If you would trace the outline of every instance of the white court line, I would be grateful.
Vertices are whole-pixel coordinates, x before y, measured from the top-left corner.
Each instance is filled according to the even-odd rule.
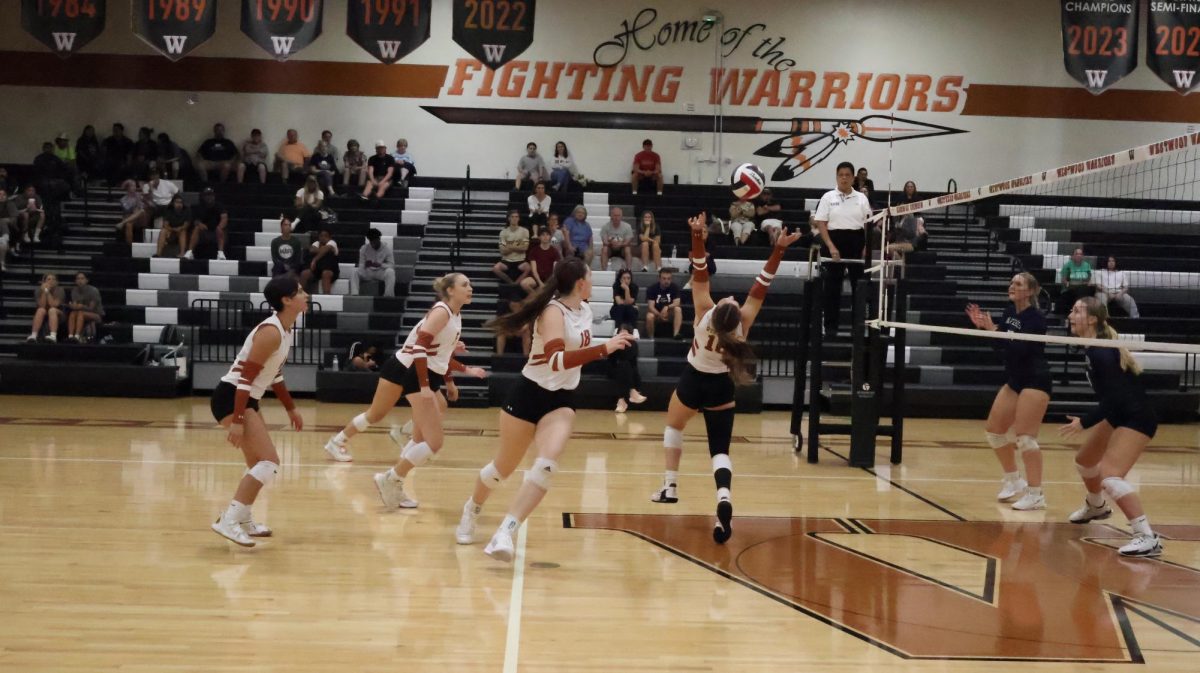
[[[221,466],[244,467],[246,463],[239,461],[200,461],[47,457],[19,456],[0,456],[0,461],[21,461],[172,465],[191,466]],[[856,472],[845,475],[807,475],[735,473],[735,478],[752,479],[789,479],[805,481],[877,480],[879,476],[861,472],[856,468],[848,468]],[[995,483],[995,478],[949,478],[904,476],[891,479],[901,485],[914,482],[943,483]],[[391,465],[387,463],[370,464],[366,463],[348,464],[331,462],[315,463],[284,463],[287,468],[325,468],[374,470]],[[427,463],[419,468],[423,471],[464,471],[477,473],[479,468],[439,466]],[[662,477],[662,471],[646,472],[605,470],[603,474],[621,476],[645,476]],[[1155,482],[1139,481],[1139,485],[1192,488],[1200,488],[1200,483],[1186,484],[1171,482]],[[560,470],[555,474],[593,474],[597,472],[585,470]],[[1079,480],[1053,481],[1043,479],[1043,483],[1074,485],[1080,484]],[[711,472],[691,473],[681,472],[679,476],[692,477],[711,477]]]
[[[513,580],[509,611],[504,664],[503,669],[504,673],[516,673],[519,657],[520,635],[527,534],[528,522],[523,522],[518,531],[515,554]]]

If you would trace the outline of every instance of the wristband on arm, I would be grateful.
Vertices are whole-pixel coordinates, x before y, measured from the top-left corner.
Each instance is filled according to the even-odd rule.
[[[761,300],[765,298],[768,289],[775,275],[782,260],[785,248],[781,246],[775,246],[771,255],[766,262],[763,269],[757,277],[754,284],[749,292],[749,296]]]
[[[693,271],[693,282],[707,282],[709,278],[707,266],[707,253],[705,249],[703,234],[699,233],[693,232],[692,237],[691,254],[691,264]]]
[[[552,371],[559,371],[582,366],[590,362],[601,359],[607,356],[607,351],[603,344],[587,348],[570,351],[565,351],[565,344],[563,339],[553,339],[546,344],[545,352]]]

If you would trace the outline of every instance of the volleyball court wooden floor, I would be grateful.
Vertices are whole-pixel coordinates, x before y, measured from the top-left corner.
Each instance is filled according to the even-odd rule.
[[[1131,477],[1144,495],[1153,525],[1170,538],[1162,560],[1121,560],[1111,548],[1127,539],[1119,512],[1105,525],[1074,526],[1062,522],[1082,499],[1069,448],[1044,426],[1049,510],[1020,514],[994,501],[998,471],[977,421],[910,421],[904,465],[870,472],[845,466],[846,440],[832,437],[817,466],[793,457],[784,413],[739,416],[734,432],[734,538],[723,548],[710,541],[713,490],[701,418],[688,429],[679,504],[658,506],[647,499],[661,479],[661,413],[582,412],[553,490],[518,538],[518,560],[512,567],[495,563],[474,546],[454,545],[453,528],[479,467],[490,458],[496,435],[496,410],[451,410],[444,453],[411,480],[420,510],[384,512],[370,478],[398,454],[381,427],[354,441],[354,464],[327,463],[320,444],[359,408],[302,401],[306,431],[273,433],[283,460],[280,480],[260,499],[255,516],[273,526],[276,537],[250,551],[228,544],[208,529],[245,467],[211,422],[206,398],[178,401],[0,397],[0,671],[64,671],[730,671],[868,670],[1009,671],[1015,660],[1048,661],[1039,670],[1094,670],[1132,660],[1153,671],[1196,671],[1200,662],[1200,426],[1165,427]],[[519,473],[499,490],[481,517],[480,537],[487,541],[521,478]],[[267,418],[281,427],[286,418],[273,400],[266,403]]]

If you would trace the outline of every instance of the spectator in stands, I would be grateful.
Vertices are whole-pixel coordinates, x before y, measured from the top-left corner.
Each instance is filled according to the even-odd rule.
[[[564,224],[567,234],[567,243],[569,247],[569,254],[581,258],[590,268],[594,252],[593,247],[593,231],[587,220],[587,210],[583,205],[577,205]]]
[[[75,152],[77,165],[84,180],[85,179],[99,175],[101,163],[101,152],[100,143],[93,125],[86,125],[75,144]]]
[[[770,245],[774,245],[782,230],[782,206],[774,200],[773,191],[768,188],[764,188],[757,200],[755,207],[755,221],[761,231],[768,235]]]
[[[296,223],[298,232],[305,232],[315,229],[321,222],[320,210],[324,207],[325,195],[319,186],[317,176],[310,175],[306,178],[304,186],[297,191],[294,198],[294,206],[297,212]]]
[[[498,289],[497,315],[504,315],[517,310],[526,296],[523,288],[517,285],[506,285],[502,284]],[[527,325],[519,334],[521,340],[522,352],[526,357],[530,354],[532,339],[532,331]],[[497,332],[496,341],[496,354],[505,354],[507,346],[507,335],[502,332]]]
[[[521,157],[518,162],[516,176],[514,184],[514,190],[521,190],[524,182],[528,181],[532,186],[539,182],[544,182],[549,176],[549,172],[543,159],[537,151],[537,144],[531,141],[526,145],[526,154]]]
[[[378,349],[373,345],[366,345],[361,342],[354,342],[351,347],[349,355],[350,355],[346,369],[349,371],[368,372],[378,370],[379,366],[377,361]]]
[[[632,249],[635,239],[631,225],[622,220],[623,210],[619,207],[611,207],[610,212],[610,220],[601,227],[600,235],[602,244],[601,251],[601,270],[607,270],[609,256],[620,257],[624,260],[625,268],[632,269]]]
[[[755,230],[754,219],[756,212],[756,206],[748,201],[736,200],[729,207],[729,232],[736,245],[743,245]]]
[[[366,280],[380,281],[383,285],[384,296],[389,297],[395,296],[395,285],[396,279],[394,255],[390,242],[384,241],[380,230],[371,227],[366,236],[366,241],[360,249],[355,273],[351,280],[351,293],[360,294],[361,281]]]
[[[864,167],[859,167],[856,173],[854,183],[854,189],[864,193],[869,197],[875,192],[875,186],[873,182],[868,176],[868,169]]]
[[[902,193],[898,200],[894,205],[904,205],[917,202],[921,200],[917,195],[917,187],[914,181],[909,180],[904,183]]]
[[[322,294],[331,294],[333,283],[338,279],[340,272],[338,261],[339,248],[332,237],[332,232],[326,227],[322,226],[318,233],[318,238],[310,245],[308,266],[301,272],[300,281],[302,286],[307,287],[316,279],[320,280]]]
[[[538,231],[538,244],[529,248],[526,254],[526,260],[520,267],[523,277],[520,283],[526,292],[533,292],[551,278],[554,268],[562,258],[560,250],[553,246],[549,229],[542,226]]]
[[[411,176],[416,174],[415,161],[413,157],[408,151],[408,141],[404,138],[399,138],[396,144],[396,150],[393,154],[396,164],[398,182],[402,188],[407,188],[409,179]]]
[[[631,185],[633,194],[637,194],[640,188],[647,188],[652,184],[658,195],[662,195],[664,182],[661,159],[659,155],[653,151],[653,142],[649,139],[644,139],[642,146],[642,151],[636,154],[633,161],[631,176]]]
[[[910,214],[905,216],[889,228],[887,251],[890,256],[899,253],[906,253],[923,248],[927,235],[923,225],[924,219]],[[875,234],[875,239],[878,240],[878,234]]]
[[[273,277],[284,275],[299,275],[303,267],[302,255],[305,242],[292,235],[292,222],[291,217],[285,214],[280,215],[280,236],[273,239],[270,245],[272,261],[272,268],[271,272]]]
[[[336,149],[332,142],[332,133],[327,130],[322,133],[321,139],[314,149],[309,166],[310,173],[316,177],[323,191],[328,195],[333,195],[333,180],[338,172],[336,153]]]
[[[196,166],[203,181],[208,182],[212,181],[211,171],[218,170],[218,182],[224,182],[229,179],[231,172],[236,170],[244,175],[244,170],[239,170],[239,154],[238,149],[234,143],[226,137],[226,129],[222,123],[216,123],[213,127],[213,136],[202,143],[198,149],[199,159]],[[263,164],[265,170],[265,159]]]
[[[70,188],[68,180],[71,176],[69,166],[57,155],[55,145],[46,141],[42,146],[42,152],[32,160],[33,174],[33,182],[36,186],[40,194],[48,200],[61,200],[66,196]]]
[[[518,283],[523,277],[522,268],[529,246],[529,231],[520,225],[520,211],[513,209],[508,212],[507,226],[499,232],[499,251],[502,258],[492,267],[493,274],[506,284]]]
[[[15,184],[9,185],[7,169],[0,165],[0,189],[3,189],[7,191],[16,192]]]
[[[640,373],[638,369],[638,342],[632,341],[627,348],[611,353],[608,358],[608,376],[615,384],[619,392],[619,396],[615,409],[615,413],[626,413],[629,403],[638,404],[646,401],[646,397],[637,390],[641,383]],[[617,333],[636,334],[632,323],[618,323]]]
[[[160,173],[171,179],[177,179],[190,167],[190,160],[186,152],[164,132],[160,132],[157,136],[157,148],[158,156],[157,165]]]
[[[364,200],[370,199],[373,191],[376,199],[382,199],[391,185],[395,175],[395,158],[387,152],[387,144],[382,140],[377,140],[375,144],[375,154],[368,159],[367,178],[366,183],[360,196]]]
[[[672,271],[668,269],[659,270],[659,283],[650,286],[646,292],[647,309],[646,324],[648,337],[653,338],[655,334],[655,327],[657,323],[670,321],[672,326],[672,336],[676,339],[681,338],[681,329],[683,316],[682,309],[682,290],[672,280]]]
[[[158,154],[158,147],[153,137],[153,129],[149,127],[140,127],[138,131],[138,137],[134,144],[132,169],[139,180],[146,177],[150,171],[157,168]]]
[[[1095,286],[1110,305],[1114,303],[1121,307],[1130,318],[1139,318],[1140,314],[1136,302],[1128,292],[1127,280],[1123,271],[1117,269],[1117,259],[1111,255],[1107,258],[1105,268],[1095,272]]]
[[[184,257],[190,259],[225,260],[226,256],[224,251],[228,224],[228,211],[216,201],[215,192],[210,186],[202,190],[199,203],[193,212],[194,218],[194,227],[188,251]]]
[[[114,184],[128,175],[132,163],[134,147],[133,141],[126,136],[124,126],[119,123],[114,123],[112,127],[112,134],[104,140],[101,147],[103,172],[110,184]]]
[[[9,198],[6,189],[0,188],[0,272],[6,271],[7,255],[11,244],[14,249],[18,248],[21,236],[17,229],[18,215],[15,200]]]
[[[267,168],[268,148],[263,141],[261,129],[253,129],[249,139],[243,142],[240,153],[241,161],[237,165],[237,180],[239,184],[244,182],[245,175],[247,168],[256,170],[261,184],[265,184],[267,179],[268,167]]]
[[[1084,253],[1082,248],[1076,248],[1073,252],[1071,258],[1067,260],[1060,272],[1060,281],[1062,285],[1058,305],[1058,311],[1064,315],[1069,314],[1076,301],[1081,297],[1090,296],[1095,292],[1092,283],[1092,265],[1084,259]]]
[[[298,138],[298,132],[294,129],[288,129],[285,138],[278,147],[275,158],[275,165],[285,183],[289,181],[291,172],[295,171],[303,174],[310,158],[312,153]]]
[[[661,268],[661,244],[662,234],[659,226],[652,211],[643,211],[639,232],[642,265],[641,270],[644,272],[648,270],[648,266],[652,264],[655,270]]]
[[[352,185],[357,185],[360,189],[365,185],[367,178],[367,157],[360,149],[358,141],[354,139],[350,139],[347,144],[347,150],[343,156],[343,179],[344,193],[350,194]]]
[[[577,179],[579,174],[573,158],[570,155],[566,143],[558,140],[555,145],[551,168],[552,191],[566,191],[572,179]]]
[[[64,290],[59,286],[56,274],[46,274],[43,278],[42,283],[34,290],[33,294],[36,304],[36,308],[32,323],[31,333],[25,341],[30,342],[36,341],[44,322],[48,321],[49,325],[48,342],[56,343],[59,325],[63,318],[62,306],[65,299]]]
[[[87,328],[91,325],[98,323],[102,320],[104,313],[101,295],[97,288],[90,285],[88,277],[84,272],[77,272],[75,279],[75,286],[71,291],[71,299],[68,305],[70,312],[68,316],[68,340],[81,343],[87,342]]]
[[[46,224],[46,215],[43,202],[33,184],[26,186],[20,199],[17,204],[17,223],[22,235],[21,242],[25,244],[41,242],[41,234]]]
[[[66,179],[76,193],[82,194],[82,185],[80,181],[80,170],[78,166],[76,150],[71,146],[69,137],[66,132],[62,132],[56,137],[53,152],[65,168],[64,179]]]
[[[565,234],[560,225],[559,217],[557,213],[551,212],[547,216],[547,222],[546,227],[550,233],[551,239],[551,246],[558,250],[561,258],[565,258],[570,255],[569,243]]]
[[[149,223],[152,204],[147,204],[147,198],[139,191],[137,182],[128,178],[122,185],[123,194],[120,200],[120,204],[122,211],[122,219],[116,226],[118,235],[122,237],[126,243],[143,242],[144,232]]]
[[[638,310],[637,305],[639,289],[633,279],[632,271],[628,269],[623,269],[618,272],[613,287],[613,302],[609,314],[617,325],[625,323],[636,324],[638,320]]]
[[[171,197],[168,205],[161,214],[162,220],[162,225],[158,239],[156,257],[176,257],[183,258],[187,250],[193,217],[191,210],[185,203],[181,194],[176,194]]]
[[[152,170],[149,174],[149,179],[143,187],[143,192],[149,199],[154,207],[150,216],[151,220],[157,219],[163,215],[171,204],[175,196],[179,194],[179,188],[173,181],[163,180],[157,170]]]
[[[532,229],[536,229],[546,224],[548,213],[549,215],[552,200],[550,196],[546,194],[546,186],[544,182],[538,181],[534,188],[534,193],[527,198],[528,211],[529,221]]]

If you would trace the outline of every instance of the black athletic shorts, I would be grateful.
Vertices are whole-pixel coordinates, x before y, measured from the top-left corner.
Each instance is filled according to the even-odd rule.
[[[233,413],[235,404],[236,386],[222,380],[213,391],[210,403],[210,408],[215,419],[218,423]],[[250,397],[246,405],[247,409],[259,410],[259,400]]]
[[[380,378],[402,387],[405,395],[416,393],[420,391],[420,385],[414,368],[406,367],[395,356],[388,358],[380,372]],[[431,370],[427,370],[430,389],[436,393],[444,386],[444,376]]]
[[[1048,369],[1042,369],[1029,374],[1018,376],[1010,376],[1006,382],[1007,386],[1019,394],[1023,390],[1027,388],[1044,391],[1047,395],[1052,395],[1053,384],[1051,375]]]
[[[544,416],[560,408],[575,409],[574,400],[574,391],[565,389],[555,390],[547,390],[522,375],[510,389],[503,407],[503,411],[514,417],[536,425]]]
[[[1145,407],[1138,409],[1116,410],[1110,410],[1105,414],[1104,418],[1114,429],[1122,427],[1128,428],[1144,434],[1151,438],[1155,436],[1158,425],[1156,416],[1151,409]]]
[[[676,388],[676,393],[680,401],[689,408],[695,410],[706,409],[723,406],[734,401],[736,386],[728,373],[708,373],[697,370],[689,363],[684,368]]]

